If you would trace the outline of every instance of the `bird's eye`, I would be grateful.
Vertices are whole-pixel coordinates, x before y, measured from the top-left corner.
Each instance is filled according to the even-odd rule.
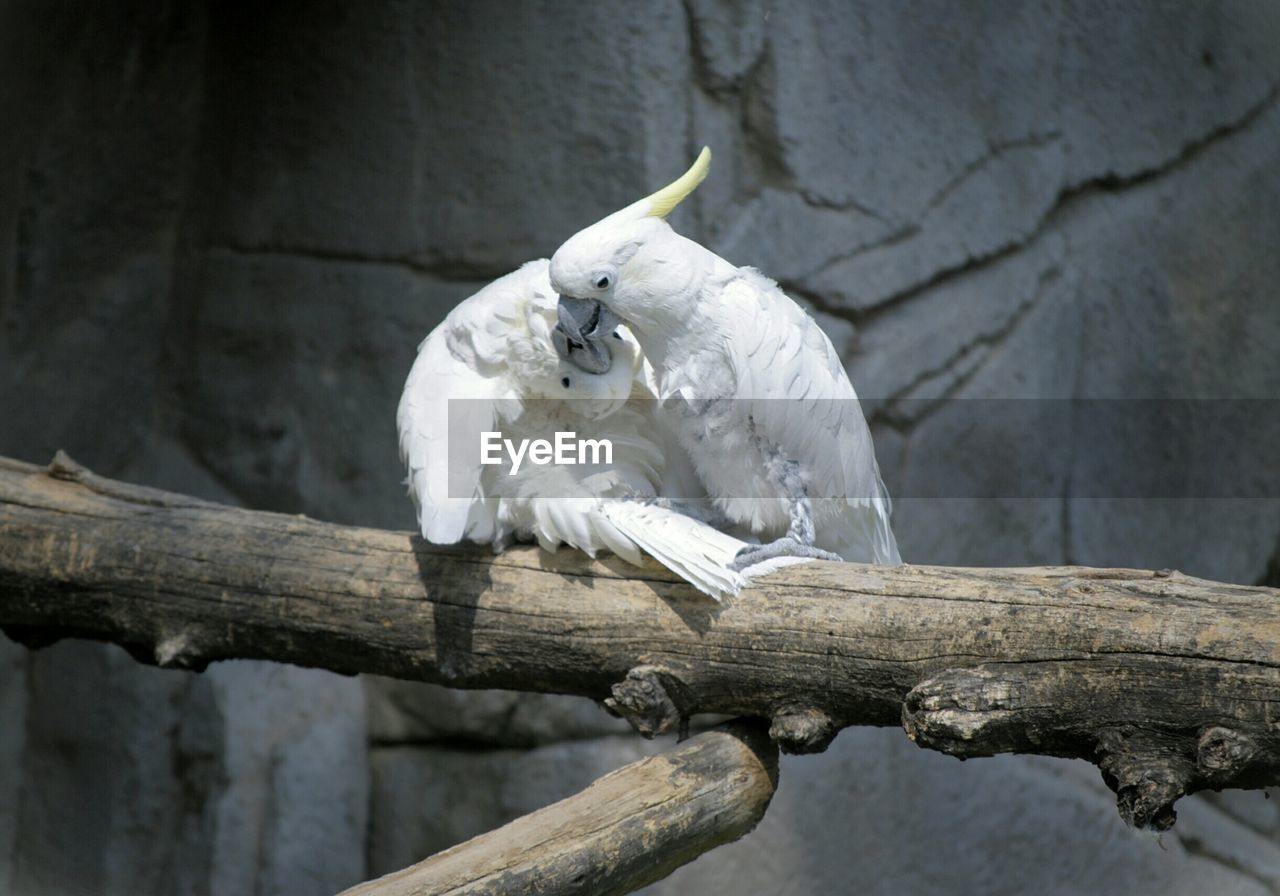
[[[611,281],[609,275],[601,275],[596,279],[595,284],[596,288],[601,289],[607,289],[610,285]]]
[[[566,376],[562,378],[561,382],[563,387],[567,389],[571,384],[570,378]]]
[[[618,331],[614,331],[612,335],[614,336],[612,337],[618,340],[622,340],[622,338],[619,332]]]

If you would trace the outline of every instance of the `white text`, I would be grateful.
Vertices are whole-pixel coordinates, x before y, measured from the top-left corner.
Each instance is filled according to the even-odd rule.
[[[526,459],[536,465],[613,464],[612,442],[608,439],[577,439],[576,432],[556,432],[553,441],[542,439],[521,439],[517,444],[510,439],[503,438],[501,432],[481,432],[481,465],[496,465],[502,463],[503,448],[512,463],[507,475],[516,475]]]

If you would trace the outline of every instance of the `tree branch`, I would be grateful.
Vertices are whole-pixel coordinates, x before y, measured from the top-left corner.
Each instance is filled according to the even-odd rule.
[[[719,606],[653,564],[639,570],[612,559],[595,563],[575,552],[516,549],[493,558],[477,550],[436,548],[407,533],[336,526],[298,517],[237,509],[104,480],[60,457],[49,470],[13,461],[0,462],[0,626],[30,646],[73,635],[120,643],[142,662],[193,669],[230,657],[267,659],[352,673],[371,672],[450,685],[576,694],[606,702],[648,735],[671,729],[696,711],[764,717],[783,750],[820,750],[840,728],[853,724],[903,725],[916,743],[962,757],[1018,752],[1082,758],[1098,764],[1130,823],[1161,828],[1173,823],[1172,801],[1196,789],[1280,785],[1280,591],[1207,582],[1174,572],[1075,568],[981,569],[813,563],[784,569]]]
[[[526,892],[566,894],[623,894],[658,880],[712,848],[734,841],[754,828],[762,818],[777,786],[777,752],[761,724],[736,721],[696,736],[664,754],[645,758],[604,776],[579,793],[449,849],[415,865],[345,891],[341,896],[474,896]]]

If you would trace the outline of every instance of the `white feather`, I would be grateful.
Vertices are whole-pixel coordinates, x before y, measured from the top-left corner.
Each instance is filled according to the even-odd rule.
[[[602,504],[602,513],[624,535],[661,563],[705,593],[719,600],[725,595],[735,595],[747,580],[742,575],[729,569],[728,565],[747,543],[688,516],[658,505],[613,501]]]

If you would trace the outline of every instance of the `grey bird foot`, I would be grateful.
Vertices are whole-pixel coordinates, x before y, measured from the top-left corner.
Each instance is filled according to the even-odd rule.
[[[796,557],[843,562],[843,558],[836,554],[805,544],[789,535],[763,545],[751,545],[740,550],[733,561],[729,565],[730,569],[739,572],[764,561],[781,557]]]

